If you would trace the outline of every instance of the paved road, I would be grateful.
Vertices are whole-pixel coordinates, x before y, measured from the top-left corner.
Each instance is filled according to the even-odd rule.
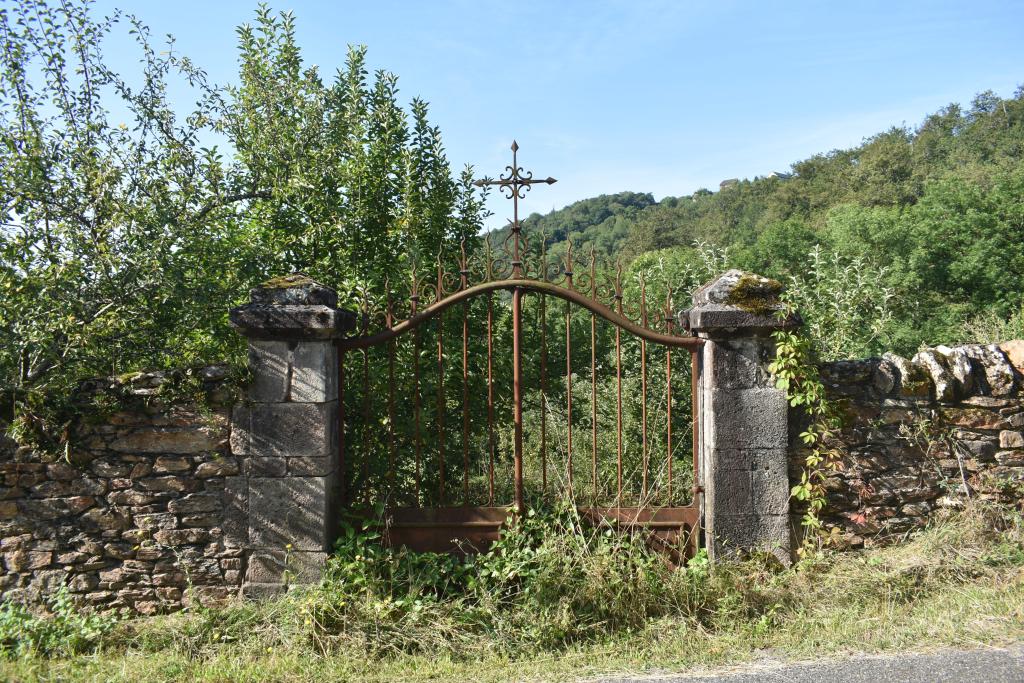
[[[879,656],[861,656],[850,659],[808,663],[786,663],[778,661],[764,661],[696,675],[667,675],[600,679],[600,683],[825,683],[834,681],[846,683],[1024,683],[1024,643],[1005,649],[973,650],[969,651],[945,650],[932,653]]]

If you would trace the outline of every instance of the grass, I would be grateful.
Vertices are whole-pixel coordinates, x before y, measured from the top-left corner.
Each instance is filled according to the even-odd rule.
[[[709,570],[703,563],[672,573],[632,540],[580,529],[567,516],[538,516],[494,555],[465,563],[393,555],[374,550],[373,539],[353,533],[340,550],[331,575],[321,585],[260,604],[241,603],[214,610],[126,621],[98,640],[94,652],[58,658],[32,652],[0,662],[0,677],[6,680],[149,681],[476,681],[573,680],[601,674],[681,671],[753,660],[765,655],[793,659],[950,646],[967,647],[997,645],[1024,639],[1024,520],[1012,509],[977,506],[941,520],[900,545],[852,553],[828,553],[785,571],[762,558]]]

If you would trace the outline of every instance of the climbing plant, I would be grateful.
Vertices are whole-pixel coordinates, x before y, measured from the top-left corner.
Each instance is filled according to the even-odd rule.
[[[804,531],[800,553],[805,554],[837,539],[838,529],[826,529],[820,515],[826,504],[826,481],[839,469],[842,453],[835,443],[841,423],[835,404],[827,400],[826,393],[817,368],[812,340],[806,333],[789,329],[774,331],[773,336],[776,346],[776,357],[769,366],[777,387],[786,393],[790,406],[801,409],[807,418],[807,425],[798,436],[805,449],[803,468],[798,482],[792,486],[791,496],[803,506],[801,522]],[[791,305],[781,313],[786,316],[793,314]]]

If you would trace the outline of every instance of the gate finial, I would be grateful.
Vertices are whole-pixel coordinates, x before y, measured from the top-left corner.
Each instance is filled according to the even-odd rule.
[[[517,158],[518,144],[514,139],[511,148],[513,155],[512,165],[506,166],[506,174],[502,175],[496,180],[486,176],[473,182],[476,187],[497,186],[504,193],[505,197],[513,200],[513,217],[511,230],[513,238],[513,277],[518,279],[523,276],[522,261],[520,251],[520,228],[518,216],[518,200],[525,198],[525,192],[530,190],[532,185],[542,183],[550,185],[558,181],[550,176],[544,179],[534,179],[532,172],[526,172],[518,164]]]

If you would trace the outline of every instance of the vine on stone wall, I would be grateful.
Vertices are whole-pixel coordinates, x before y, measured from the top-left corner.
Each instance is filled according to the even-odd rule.
[[[817,365],[813,361],[813,353],[810,338],[797,330],[778,330],[772,334],[776,345],[776,359],[768,366],[777,387],[785,393],[791,407],[802,409],[809,419],[809,423],[799,436],[807,451],[800,479],[791,489],[791,496],[805,506],[801,521],[804,530],[801,548],[797,551],[802,555],[835,541],[839,533],[837,528],[825,529],[820,514],[826,503],[826,482],[840,467],[842,454],[836,444],[841,423],[836,406],[826,399],[825,388],[821,381]],[[793,311],[787,310],[782,313],[788,316]]]

